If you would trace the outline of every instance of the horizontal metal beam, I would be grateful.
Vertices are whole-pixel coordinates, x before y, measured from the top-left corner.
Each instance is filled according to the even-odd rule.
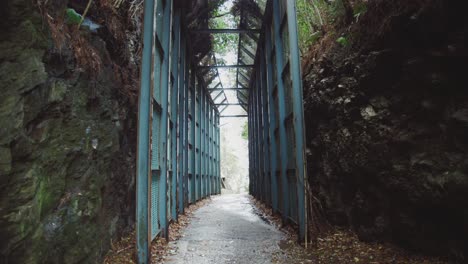
[[[239,91],[245,90],[249,90],[246,88],[213,88],[209,89],[210,92],[214,91],[218,91],[222,90],[227,91],[236,91],[241,90]]]
[[[223,115],[219,117],[222,117],[232,118],[239,117],[248,117],[248,115],[225,115],[223,116]]]
[[[246,105],[248,104],[238,103],[221,103],[217,104],[214,105],[218,106],[237,106],[242,105]]]
[[[253,65],[243,65],[237,64],[239,65],[211,65],[203,66],[199,66],[197,67],[201,69],[212,68],[251,68],[255,66]]]
[[[231,34],[250,33],[260,33],[260,30],[258,29],[194,29],[190,31],[191,33],[204,34],[221,34],[226,33]]]

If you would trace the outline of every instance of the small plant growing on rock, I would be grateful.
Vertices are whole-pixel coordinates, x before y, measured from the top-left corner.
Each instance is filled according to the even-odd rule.
[[[342,46],[345,47],[349,46],[349,42],[347,38],[342,36],[343,37],[339,37],[336,41],[338,43]]]

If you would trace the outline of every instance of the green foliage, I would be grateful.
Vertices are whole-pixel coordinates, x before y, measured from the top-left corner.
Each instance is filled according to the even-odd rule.
[[[340,44],[344,47],[345,47],[349,46],[349,42],[346,37],[342,37],[344,36],[340,37],[335,41]]]
[[[318,1],[299,0],[295,3],[297,3],[297,21],[298,25],[299,45],[301,52],[303,53],[307,50],[309,46],[314,44],[316,40],[320,37],[320,28],[323,24],[323,20],[319,10],[318,11],[314,2]]]
[[[334,25],[344,16],[346,16],[346,11],[345,4],[350,5],[350,0],[336,0],[332,1],[322,0],[296,0],[297,6],[297,17],[299,41],[299,46],[303,55],[308,50],[310,46],[315,44],[320,39],[324,33],[329,33],[330,31],[334,31]],[[366,1],[360,0],[352,1],[353,14],[357,21],[367,10]],[[341,38],[337,40],[341,45],[346,46],[350,44],[346,38]]]
[[[343,0],[330,1],[320,0],[297,0],[297,13],[299,41],[299,45],[302,52],[303,53],[321,37],[324,30],[335,22],[336,18],[344,14]]]
[[[231,14],[229,9],[229,5],[223,4],[218,6],[214,9],[212,13],[212,17],[209,21],[209,27],[213,29],[233,28],[237,28],[238,19]],[[228,52],[233,50],[237,50],[238,38],[239,36],[236,34],[213,34],[213,51],[223,56]],[[218,56],[217,60],[220,60],[220,56]],[[218,63],[222,64],[222,61],[218,61]]]
[[[248,140],[248,122],[245,122],[242,129],[241,137],[246,140]]]
[[[77,24],[77,25],[81,22],[82,16],[75,11],[75,10],[71,8],[67,8],[66,11],[66,22],[69,24]]]
[[[222,55],[223,55],[230,51],[235,50],[236,50],[235,46],[237,45],[238,41],[238,35],[236,34],[213,34],[214,41],[213,42],[214,46],[213,50],[218,53]],[[219,57],[218,60],[220,59]]]
[[[360,16],[366,13],[367,11],[367,4],[365,2],[361,2],[357,4],[353,7],[353,14],[357,21],[359,20]]]

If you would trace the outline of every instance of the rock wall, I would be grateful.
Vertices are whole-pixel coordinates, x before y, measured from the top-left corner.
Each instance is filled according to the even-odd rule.
[[[112,53],[115,47],[109,46],[111,38],[82,29],[75,35],[67,35],[60,48],[52,37],[54,33],[47,21],[47,17],[57,20],[64,12],[68,1],[52,1],[54,6],[39,6],[40,1],[20,0],[7,0],[0,3],[0,11],[2,15],[0,37],[0,186],[1,193],[0,210],[1,263],[94,263],[99,261],[109,248],[111,239],[116,239],[121,232],[132,225],[134,217],[134,190],[135,136],[136,112],[135,105],[122,90],[124,84],[118,74],[119,64],[122,68],[126,64]],[[79,36],[89,44],[86,48],[94,50],[101,63],[99,71],[91,72],[85,66],[77,63],[76,51],[71,44]]]
[[[305,112],[307,132],[309,181],[313,189],[313,193],[321,202],[328,220],[335,224],[352,227],[363,240],[391,240],[407,248],[432,254],[449,255],[454,261],[463,262],[468,259],[468,153],[468,83],[466,67],[468,63],[468,23],[460,1],[369,1],[368,12],[350,27],[340,32],[355,45],[344,47],[333,40],[333,46],[317,52],[305,77],[304,84]]]

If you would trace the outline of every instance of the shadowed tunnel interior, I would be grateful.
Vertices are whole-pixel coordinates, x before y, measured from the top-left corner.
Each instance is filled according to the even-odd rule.
[[[467,263],[468,245],[468,99],[466,71],[468,60],[468,18],[463,0],[193,0],[5,0],[0,2],[0,219],[0,263],[161,263],[386,263]],[[234,188],[250,194],[228,194],[229,176],[240,181]],[[243,156],[231,164],[228,157]]]

